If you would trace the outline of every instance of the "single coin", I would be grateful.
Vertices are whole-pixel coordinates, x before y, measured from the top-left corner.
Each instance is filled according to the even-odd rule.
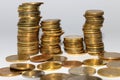
[[[36,66],[32,64],[22,63],[13,63],[15,64],[11,64],[10,67],[11,69],[18,70],[33,70],[35,67]]]
[[[47,74],[41,77],[41,80],[49,80],[47,79],[52,80],[65,80],[70,77],[72,76],[70,74],[62,73],[50,73],[52,74]]]
[[[84,60],[83,63],[84,65],[91,66],[103,66],[107,63],[104,63],[104,61],[100,59],[86,59],[88,60]]]
[[[63,67],[74,68],[72,67],[77,67],[82,65],[82,62],[80,61],[76,61],[72,60],[70,61],[64,61],[63,63]]]
[[[90,67],[75,67],[77,68],[73,68],[69,69],[69,73],[76,75],[92,75],[96,73],[96,70],[94,68]]]
[[[112,77],[110,78],[115,77],[120,77],[120,69],[107,68],[103,68],[98,70],[98,74],[105,77]]]
[[[120,61],[112,61],[108,63],[107,62],[107,67],[110,68],[120,69]]]
[[[51,60],[50,58],[50,61],[62,61],[60,62],[65,61],[67,60],[67,57],[63,56],[53,56]]]
[[[18,72],[12,72],[10,69],[10,67],[3,67],[5,68],[0,68],[0,76],[8,77],[17,76],[21,74]]]
[[[29,60],[29,56],[28,55],[24,55],[24,57],[20,57],[19,55],[11,55],[7,57],[6,56],[6,61],[11,62],[21,62]],[[23,56],[23,54],[20,55]]]
[[[120,61],[120,53],[116,52],[105,52],[99,56],[101,59],[109,59],[107,60],[119,59]]]
[[[37,65],[37,68],[41,70],[55,70],[61,68],[62,66],[61,62],[55,61],[51,61],[47,62]]]
[[[44,20],[43,19],[42,24],[55,24],[60,22],[62,20],[58,19],[46,19],[48,20]]]
[[[33,70],[31,71],[25,71],[22,75],[22,76],[30,78],[39,78],[45,74],[43,71],[39,70]]]
[[[80,76],[73,76],[68,78],[67,80],[103,80],[101,78],[94,76],[82,75],[78,75]]]
[[[102,16],[104,13],[104,11],[100,10],[87,10],[85,14],[87,16]]]
[[[30,61],[33,62],[41,62],[46,61],[52,58],[53,57],[49,54],[41,54],[43,55],[38,55],[30,58]]]

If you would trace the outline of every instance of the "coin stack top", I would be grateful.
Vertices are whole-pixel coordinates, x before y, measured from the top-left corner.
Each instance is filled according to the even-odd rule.
[[[89,54],[93,55],[97,55],[103,53],[104,51],[104,44],[102,40],[102,34],[101,30],[100,30],[104,21],[103,14],[105,13],[101,10],[87,10],[85,13],[84,17],[86,18],[86,21],[83,27],[84,37],[85,44],[86,46],[86,50]]]

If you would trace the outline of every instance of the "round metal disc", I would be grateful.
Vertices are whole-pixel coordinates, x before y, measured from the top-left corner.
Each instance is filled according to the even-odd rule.
[[[63,56],[53,56],[51,60],[50,58],[50,61],[61,61],[62,62],[67,60],[67,57]]]
[[[120,69],[120,61],[112,61],[108,63],[107,62],[107,67],[110,68]]]

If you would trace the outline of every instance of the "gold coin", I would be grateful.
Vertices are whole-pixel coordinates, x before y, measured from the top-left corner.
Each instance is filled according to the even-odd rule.
[[[11,62],[21,62],[29,60],[30,57],[28,55],[22,54],[20,55],[25,57],[21,57],[18,55],[13,55],[6,57],[6,61]]]
[[[49,60],[53,57],[52,56],[48,54],[41,54],[43,55],[38,55],[30,58],[30,61],[33,62],[41,62]]]
[[[22,74],[23,77],[34,78],[39,78],[45,74],[43,71],[39,70],[34,70],[30,71],[26,71],[23,73]]]
[[[73,60],[69,61],[64,61],[63,63],[63,67],[74,68],[74,67],[78,67],[82,65],[82,62],[78,61]]]
[[[84,60],[83,63],[84,65],[91,66],[96,66],[94,67],[99,66],[103,66],[107,63],[104,63],[104,61],[100,59],[86,59],[88,60]]]
[[[62,20],[58,19],[46,19],[48,20],[43,20],[41,24],[55,24],[60,22]]]
[[[120,61],[109,61],[111,62],[107,63],[107,67],[110,68],[120,69]]]
[[[37,65],[37,68],[41,70],[55,70],[61,68],[62,66],[61,62],[55,61],[51,61],[47,62]]]
[[[94,76],[82,75],[78,75],[80,76],[73,76],[67,79],[68,80],[103,80],[101,78]]]
[[[70,77],[72,76],[72,75],[64,73],[50,73],[52,74],[47,74],[41,77],[41,80],[49,80],[47,79],[52,80],[65,80]]]
[[[110,77],[108,78],[112,77],[110,78],[115,77],[120,77],[120,69],[107,68],[103,68],[98,70],[98,74],[105,77]]]
[[[63,56],[53,56],[51,60],[50,58],[50,61],[61,61],[62,62],[67,60],[67,57]]]
[[[21,74],[18,72],[12,72],[9,67],[3,67],[5,68],[0,68],[0,76],[8,77],[17,76]]]
[[[15,64],[11,64],[10,67],[11,69],[18,70],[33,70],[35,67],[36,66],[32,64],[22,63],[13,63]]]
[[[69,69],[69,73],[76,75],[92,75],[96,73],[96,70],[94,68],[90,67],[77,67]]]
[[[120,53],[116,52],[105,52],[99,56],[101,59],[109,60],[113,60],[116,59],[120,60]]]
[[[101,16],[105,13],[101,10],[87,10],[85,13],[86,16]]]
[[[25,6],[30,5],[34,5],[39,6],[44,3],[42,2],[25,2],[27,3],[22,3],[22,5],[27,5]]]

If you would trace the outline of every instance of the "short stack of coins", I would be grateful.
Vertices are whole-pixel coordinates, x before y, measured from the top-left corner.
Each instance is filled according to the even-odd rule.
[[[83,27],[84,37],[84,39],[86,47],[86,52],[87,52],[92,55],[98,55],[104,52],[104,44],[102,40],[102,34],[101,30],[100,30],[104,21],[103,14],[105,13],[101,10],[87,10],[85,13],[84,17],[86,18],[86,21]]]
[[[45,53],[54,55],[59,54],[61,54],[62,53],[60,45],[60,40],[61,42],[60,38],[63,33],[62,28],[60,26],[60,21],[62,20],[58,19],[46,19],[48,20],[44,20],[41,22],[41,26],[43,34],[41,37],[41,46],[40,44],[41,48],[40,46],[40,51],[43,55]]]
[[[35,2],[31,2],[29,3],[24,3],[21,5],[19,5],[18,9],[20,20],[19,18],[18,27],[18,35],[17,37],[18,41],[17,46],[18,44],[18,54],[20,58],[23,58],[23,55],[33,55],[38,53],[39,51],[39,27],[40,29],[39,24],[41,18],[40,15],[39,6],[44,3],[40,2],[37,2],[33,3]]]
[[[64,45],[64,50],[69,54],[82,54],[84,51],[83,42],[83,38],[81,36],[77,35],[68,35],[70,36],[65,36],[64,39],[64,43],[63,41]]]

